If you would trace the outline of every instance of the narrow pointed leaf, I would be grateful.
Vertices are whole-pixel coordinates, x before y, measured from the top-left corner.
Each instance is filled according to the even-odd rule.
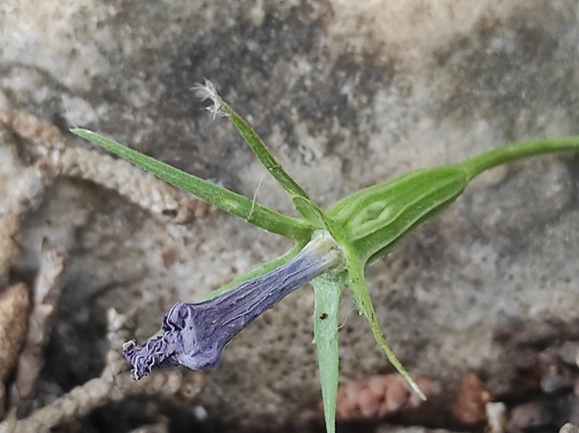
[[[230,120],[267,170],[288,194],[294,203],[295,207],[307,221],[320,228],[326,226],[323,222],[325,218],[324,214],[321,210],[313,201],[301,186],[290,176],[276,159],[271,154],[262,140],[252,127],[234,110],[223,100],[219,99],[221,109]]]
[[[406,370],[388,345],[380,329],[372,302],[367,289],[363,272],[365,268],[359,260],[348,260],[348,271],[350,280],[352,296],[355,304],[359,311],[365,316],[369,323],[372,332],[376,341],[385,354],[389,361],[403,378],[407,381],[414,391],[419,395],[421,399],[426,400],[426,397],[417,384]]]
[[[125,146],[115,141],[85,129],[75,128],[71,132],[96,144],[101,146],[167,182],[177,187],[195,195],[227,212],[242,218],[252,224],[271,232],[279,234],[289,238],[302,241],[310,238],[314,228],[304,220],[289,217],[271,210],[241,195],[192,175]]]
[[[341,278],[334,273],[330,273],[319,277],[312,281],[315,293],[314,324],[314,336],[318,357],[322,395],[326,428],[327,433],[335,433],[337,395],[339,372],[339,350],[338,339],[339,317],[339,306],[345,282],[343,277]]]

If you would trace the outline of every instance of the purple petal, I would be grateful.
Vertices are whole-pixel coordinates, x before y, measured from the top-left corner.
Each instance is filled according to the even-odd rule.
[[[139,379],[155,368],[168,366],[183,365],[193,370],[209,370],[219,363],[224,346],[237,334],[264,312],[274,306],[283,298],[312,279],[341,263],[342,259],[334,241],[327,233],[319,234],[292,259],[278,268],[264,275],[243,283],[215,298],[202,302],[193,304],[180,302],[174,305],[164,317],[162,329],[163,335],[151,338],[142,346],[136,347],[134,342],[126,343],[123,348],[125,356],[134,368],[134,378]]]

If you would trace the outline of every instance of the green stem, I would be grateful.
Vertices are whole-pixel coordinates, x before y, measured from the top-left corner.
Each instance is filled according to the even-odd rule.
[[[501,147],[488,151],[467,160],[460,164],[468,171],[470,180],[482,172],[493,167],[527,157],[555,152],[579,150],[579,136],[571,136],[555,139],[546,139],[529,141]]]

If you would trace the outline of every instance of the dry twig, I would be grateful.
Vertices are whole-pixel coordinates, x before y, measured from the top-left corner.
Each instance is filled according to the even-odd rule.
[[[125,339],[127,318],[110,309],[107,316],[109,327],[108,337],[110,343],[115,344],[109,351],[106,358],[106,365],[101,377],[92,379],[81,386],[76,387],[50,404],[37,410],[28,417],[17,421],[13,413],[4,422],[0,423],[0,433],[47,433],[56,427],[72,419],[82,418],[97,408],[114,401],[119,401],[134,395],[161,395],[169,397],[175,397],[181,401],[190,402],[195,400],[202,391],[204,382],[202,373],[190,371],[183,372],[175,369],[165,370],[157,370],[139,382],[132,380],[130,372],[125,371],[128,367],[120,352],[121,347],[116,345]]]
[[[38,205],[45,190],[45,186],[51,182],[53,177],[51,167],[46,157],[41,157],[37,162],[26,168],[17,179],[11,179],[10,185],[5,185],[4,193],[0,199],[0,286],[7,282],[9,270],[16,262],[19,251],[18,243],[22,222],[27,213]]]
[[[82,178],[116,191],[137,205],[154,213],[168,218],[175,223],[184,223],[196,218],[204,217],[216,209],[213,206],[197,198],[183,192],[171,186],[125,161],[75,146],[66,139],[57,127],[50,123],[42,120],[30,113],[16,110],[0,110],[0,128],[8,129],[35,144],[38,153],[48,157],[55,174]]]
[[[43,350],[48,342],[52,327],[52,319],[55,314],[63,285],[62,277],[67,253],[58,249],[50,249],[43,252],[39,273],[35,283],[33,307],[28,320],[28,330],[25,343],[18,360],[15,384],[15,391],[14,396],[16,400],[27,399],[35,389],[37,379],[44,364]]]
[[[0,201],[0,288],[7,282],[10,269],[15,263],[19,251],[18,238],[23,220],[27,213],[38,205],[47,186],[59,175],[82,178],[116,191],[138,205],[175,223],[181,223],[207,215],[216,209],[207,203],[170,186],[126,162],[72,145],[55,126],[23,111],[0,109],[0,130],[13,132],[33,143],[38,157],[36,162],[11,178]],[[93,379],[66,394],[22,420],[17,420],[14,411],[0,425],[0,433],[46,432],[63,423],[86,415],[99,406],[137,394],[175,396],[184,401],[194,400],[203,388],[203,374],[193,372],[182,373],[178,370],[156,372],[140,382],[134,382],[120,351],[123,342],[127,340],[126,317],[110,311],[108,317],[111,348],[106,357],[106,366],[101,377]],[[64,254],[56,251],[47,252],[35,288],[35,306],[29,318],[30,300],[28,290],[23,284],[14,285],[0,294],[0,411],[3,416],[5,395],[4,382],[13,369],[25,337],[28,319],[29,330],[24,350],[19,360],[15,389],[20,398],[25,398],[32,393],[43,362],[42,352],[50,333],[51,319],[57,306],[62,284],[61,278],[64,264]]]
[[[5,404],[5,388],[4,383],[12,371],[16,363],[19,352],[25,338],[30,299],[28,289],[23,283],[19,283],[3,291],[0,295],[0,417],[4,416]]]

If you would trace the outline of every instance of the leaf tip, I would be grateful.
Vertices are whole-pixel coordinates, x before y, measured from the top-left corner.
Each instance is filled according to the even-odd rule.
[[[98,135],[92,131],[87,129],[76,127],[72,128],[68,130],[73,134],[86,139],[90,139],[90,137]]]
[[[416,393],[422,401],[427,401],[427,399],[428,399],[426,395],[419,387],[414,380],[410,383],[410,385],[415,393],[416,391]]]

